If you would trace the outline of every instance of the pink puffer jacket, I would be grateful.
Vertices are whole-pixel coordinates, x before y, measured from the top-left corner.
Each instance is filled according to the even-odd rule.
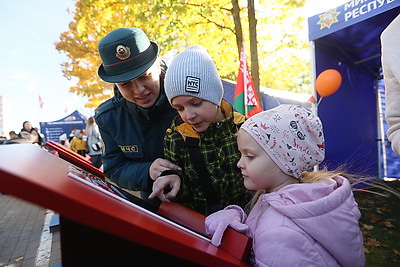
[[[305,183],[288,185],[278,191],[261,195],[247,218],[242,216],[242,221],[249,226],[249,234],[253,239],[252,263],[256,266],[340,266],[364,266],[365,260],[362,235],[358,221],[361,215],[347,179],[339,176],[332,179],[324,179],[314,183]],[[239,214],[245,214],[239,206],[231,205],[225,209],[235,209]],[[207,218],[209,225],[219,217],[211,215]]]
[[[362,234],[360,230],[358,221],[360,217],[358,206],[354,199],[348,180],[340,176],[333,179],[325,179],[315,183],[294,184],[285,187],[276,192],[261,195],[245,222],[249,227],[253,242],[254,264],[260,266],[363,266],[365,262]]]

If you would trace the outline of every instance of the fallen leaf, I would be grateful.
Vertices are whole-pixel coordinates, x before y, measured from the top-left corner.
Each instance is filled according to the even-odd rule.
[[[367,230],[371,230],[374,229],[374,226],[365,224],[363,224],[362,227]]]
[[[395,226],[392,222],[391,220],[385,220],[385,221],[378,223],[382,225],[383,225],[388,228],[395,228]]]
[[[392,211],[388,208],[390,207],[380,207],[380,210],[385,213],[391,212]]]
[[[400,256],[400,251],[396,250],[393,250],[393,251],[395,254]]]
[[[375,203],[376,202],[370,199],[368,199],[367,201],[366,199],[366,204],[370,206],[376,206]]]
[[[377,223],[375,222],[379,221],[379,219],[376,215],[371,213],[367,213],[366,216],[368,218],[369,222],[373,223]]]
[[[382,208],[376,208],[376,212],[379,214],[384,214],[384,212]]]
[[[380,242],[373,238],[367,238],[365,241],[365,245],[372,247],[381,247],[381,243]]]
[[[23,260],[25,258],[23,257],[19,257],[15,259],[15,262],[19,262]]]

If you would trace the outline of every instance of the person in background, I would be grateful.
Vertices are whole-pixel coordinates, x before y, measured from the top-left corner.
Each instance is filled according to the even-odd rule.
[[[386,120],[389,126],[387,133],[388,138],[391,143],[392,149],[395,153],[400,154],[400,51],[399,47],[400,39],[400,15],[395,18],[381,34],[381,46],[382,58],[381,56],[385,88],[386,108],[386,112],[385,114]]]
[[[91,156],[91,161],[92,165],[98,168],[102,165],[102,161],[101,158],[103,145],[102,144],[101,138],[98,127],[93,117],[92,116],[88,118],[86,125],[86,131],[87,141],[89,152],[88,154]]]
[[[24,138],[30,143],[37,145],[41,147],[44,145],[44,141],[37,129],[33,128],[31,122],[27,121],[25,121],[24,123],[23,121],[23,126],[21,130],[18,135],[22,138]]]
[[[87,154],[89,150],[88,149],[87,141],[86,140],[86,136],[84,136],[84,131],[79,131],[79,132],[78,136],[73,137],[70,144],[71,146],[71,150],[72,150],[85,157]]]
[[[44,146],[46,142],[46,139],[44,134],[40,132],[38,128],[36,127],[34,127],[34,129],[39,135],[42,141],[42,146]]]
[[[5,144],[6,144],[7,140],[8,141],[6,136],[0,136],[0,145]]]
[[[114,85],[114,97],[104,102],[96,109],[94,117],[99,129],[104,145],[104,151],[102,156],[104,173],[112,181],[124,188],[131,190],[140,191],[141,198],[147,201],[153,185],[153,177],[157,178],[158,174],[167,169],[179,169],[179,167],[163,159],[163,140],[166,130],[177,113],[169,104],[164,91],[164,79],[166,68],[165,64],[158,55],[159,47],[155,42],[149,41],[148,37],[140,28],[119,28],[106,35],[99,43],[98,48],[102,63],[97,73],[101,79]],[[160,205],[160,201],[154,201],[153,204]]]
[[[15,139],[19,137],[17,133],[14,131],[10,131],[9,133],[10,139],[9,140]]]
[[[9,133],[10,139],[6,140],[4,140],[3,144],[23,144],[28,143],[27,139],[21,137],[14,131],[10,131]]]
[[[70,133],[68,139],[68,141],[71,143],[72,140],[76,135],[77,137],[80,130],[76,129],[73,129]]]
[[[64,146],[65,148],[70,149],[71,149],[71,145],[67,137],[66,133],[64,133],[59,137],[60,143],[60,144]]]
[[[163,201],[175,201],[191,208],[205,215],[212,213],[230,204],[236,204],[245,207],[252,197],[252,193],[242,186],[242,181],[240,170],[236,167],[236,163],[240,156],[237,146],[235,134],[246,118],[242,115],[233,111],[233,107],[223,99],[223,86],[216,67],[212,59],[205,48],[199,45],[189,47],[173,59],[167,71],[165,81],[165,90],[169,101],[179,114],[173,121],[165,137],[164,153],[166,158],[182,168],[182,172],[175,172],[171,170],[160,175],[153,184],[153,192],[149,198],[157,196]]]
[[[248,216],[238,205],[231,205],[222,210],[208,216],[205,221],[206,232],[212,235],[212,244],[219,246],[224,230],[229,226],[253,238],[252,254],[250,258],[251,264],[257,266],[364,266],[365,260],[362,233],[359,226],[360,211],[353,195],[349,181],[341,173],[330,172],[325,169],[315,172],[306,171],[323,162],[325,153],[322,124],[319,118],[304,108],[296,105],[281,105],[275,108],[257,114],[249,118],[240,128],[237,138],[241,157],[237,164],[242,173],[244,186],[250,190],[258,190],[252,203],[252,208]]]

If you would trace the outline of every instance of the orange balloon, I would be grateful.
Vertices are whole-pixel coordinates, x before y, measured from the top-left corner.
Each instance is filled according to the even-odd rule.
[[[325,97],[330,95],[336,92],[339,88],[341,84],[342,80],[341,73],[334,69],[327,69],[318,75],[315,85],[317,91],[321,97]]]

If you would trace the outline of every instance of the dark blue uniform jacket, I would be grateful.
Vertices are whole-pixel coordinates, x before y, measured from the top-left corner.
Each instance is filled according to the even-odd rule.
[[[96,110],[94,118],[99,127],[100,132],[105,144],[105,151],[103,155],[104,173],[114,182],[124,188],[131,190],[138,190],[146,192],[151,192],[152,186],[152,181],[149,176],[149,168],[152,162],[157,158],[163,158],[163,139],[167,129],[170,125],[173,118],[177,115],[177,111],[171,107],[162,88],[159,98],[153,107],[149,109],[144,109],[126,100],[118,94],[100,105]]]

